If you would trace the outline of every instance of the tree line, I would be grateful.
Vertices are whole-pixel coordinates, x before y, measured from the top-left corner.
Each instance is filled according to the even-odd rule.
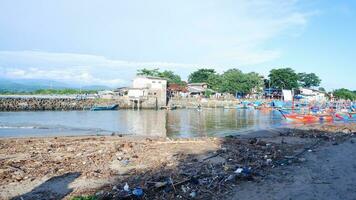
[[[99,91],[97,90],[84,90],[76,89],[67,88],[63,89],[40,89],[33,91],[22,91],[24,92],[18,91],[10,91],[4,90],[6,91],[0,90],[0,94],[9,95],[14,94],[33,95],[65,95],[84,94],[95,94]]]
[[[250,94],[256,92],[261,92],[264,88],[287,89],[296,89],[300,87],[309,88],[320,86],[321,80],[315,73],[306,73],[304,72],[298,73],[291,68],[279,68],[270,70],[269,74],[266,78],[255,72],[245,73],[236,68],[230,69],[220,74],[213,69],[205,68],[201,68],[191,73],[188,77],[188,83],[207,83],[210,88],[218,92],[236,94],[234,93]],[[186,84],[179,75],[170,70],[160,71],[158,68],[154,69],[148,69],[144,68],[137,71],[137,75],[145,75],[165,78],[168,82],[182,85]],[[339,89],[332,92],[336,98],[345,99],[356,100],[356,92],[345,89]],[[318,90],[325,92],[324,87],[319,87]]]
[[[220,92],[225,92],[234,93],[236,92],[249,93],[253,91],[257,91],[264,87],[268,88],[270,87],[278,89],[295,89],[300,86],[310,88],[320,86],[321,80],[315,73],[296,73],[293,69],[289,68],[272,69],[266,80],[262,75],[255,72],[244,73],[240,70],[235,68],[227,70],[221,74],[217,73],[214,69],[202,68],[191,73],[188,78],[188,83],[208,83],[209,87],[214,90]],[[160,77],[167,79],[169,83],[184,84],[180,76],[172,71],[166,70],[161,72],[158,68],[154,69],[147,69],[146,68],[138,70],[137,75],[144,75]]]

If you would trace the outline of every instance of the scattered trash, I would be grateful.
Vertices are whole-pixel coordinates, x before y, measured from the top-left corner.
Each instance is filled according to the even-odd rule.
[[[104,194],[104,191],[100,191],[94,194],[97,196],[99,196]]]
[[[197,195],[198,194],[194,191],[190,193],[189,196],[193,198],[195,198]]]
[[[233,174],[229,175],[225,181],[225,182],[228,181],[232,181],[236,178],[236,174]]]
[[[126,166],[127,165],[128,165],[130,161],[126,159],[127,160],[123,160],[121,161],[122,165]]]
[[[144,193],[143,190],[144,189],[142,189],[138,187],[139,188],[135,188],[132,192],[133,195],[137,197],[142,197]]]
[[[17,153],[24,153],[31,152],[28,160],[17,160],[10,158],[4,164],[7,170],[2,173],[2,182],[10,183],[17,181],[16,176],[18,176],[19,181],[23,181],[27,176],[30,181],[34,176],[42,177],[46,174],[52,175],[75,169],[87,178],[94,178],[100,176],[105,179],[117,174],[121,176],[119,186],[106,187],[102,196],[113,197],[108,199],[135,199],[139,198],[150,199],[208,199],[213,197],[217,199],[228,192],[232,186],[246,180],[252,180],[259,176],[263,176],[271,168],[296,162],[304,162],[305,158],[299,157],[318,148],[308,143],[300,143],[296,144],[292,142],[282,143],[278,140],[261,138],[249,140],[232,136],[222,138],[184,139],[154,139],[130,140],[126,138],[112,137],[105,137],[65,139],[61,138],[44,140],[40,139],[5,141],[1,149],[4,154],[12,152],[13,146],[20,146]],[[317,140],[341,143],[343,138],[350,139],[349,135],[345,136],[340,129],[334,134],[315,131],[303,131],[295,130],[285,133],[284,138],[291,137],[298,137],[313,138],[307,141]],[[26,170],[26,174],[19,176],[16,171]],[[76,159],[62,159],[55,155],[66,155],[62,157]],[[216,158],[221,158],[222,162],[211,162]],[[39,160],[38,164],[32,160]]]
[[[128,183],[125,183],[124,188],[123,187],[124,191],[129,192],[130,190]]]
[[[241,173],[245,175],[250,175],[252,172],[252,168],[250,167],[244,167]]]
[[[239,168],[235,170],[235,173],[239,174],[242,173],[243,169],[244,168]]]
[[[160,188],[167,185],[167,182],[156,182],[155,185],[156,188]]]

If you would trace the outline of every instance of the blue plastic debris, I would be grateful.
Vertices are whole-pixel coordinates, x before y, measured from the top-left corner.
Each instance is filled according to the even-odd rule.
[[[139,197],[143,196],[144,193],[142,188],[136,187],[138,188],[134,188],[132,192],[133,195],[137,197]]]

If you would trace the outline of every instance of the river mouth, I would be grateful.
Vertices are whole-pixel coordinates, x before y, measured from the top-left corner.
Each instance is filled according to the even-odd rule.
[[[162,110],[140,110],[92,111],[57,111],[11,112],[0,112],[0,137],[7,137],[70,136],[93,135],[109,135],[113,133],[128,135],[133,135],[149,137],[168,137],[175,138],[208,137],[217,137],[229,135],[246,134],[251,131],[280,127],[285,123],[279,112],[273,111],[265,112],[252,109],[224,109],[216,108],[198,110],[194,109]]]

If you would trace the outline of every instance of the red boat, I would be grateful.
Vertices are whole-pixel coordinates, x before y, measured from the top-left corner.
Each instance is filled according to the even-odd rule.
[[[334,119],[332,115],[319,115],[307,114],[289,113],[285,113],[281,111],[282,114],[285,118],[286,119],[294,121],[303,122],[314,122],[329,121],[333,121],[333,119]]]

